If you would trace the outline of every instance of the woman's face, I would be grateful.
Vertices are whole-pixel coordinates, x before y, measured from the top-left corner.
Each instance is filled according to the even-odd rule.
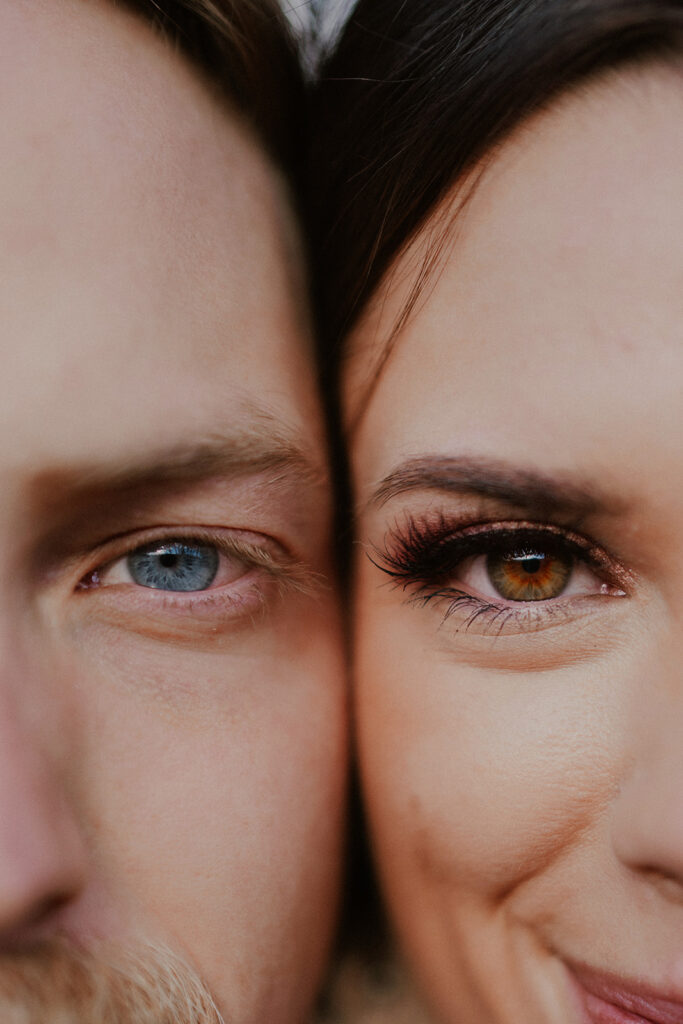
[[[519,131],[489,166],[458,222],[450,250],[368,396],[372,368],[410,291],[410,254],[398,267],[352,339],[353,354],[345,396],[362,545],[357,570],[356,693],[362,768],[381,875],[402,942],[432,1002],[446,1021],[500,1024],[683,1020],[683,574],[683,274],[683,88],[677,71],[640,69],[594,86],[560,102]]]

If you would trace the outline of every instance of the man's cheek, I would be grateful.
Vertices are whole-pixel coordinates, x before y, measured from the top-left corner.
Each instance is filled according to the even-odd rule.
[[[199,650],[170,645],[91,622],[81,628],[77,655],[70,654],[69,684],[78,707],[78,738],[73,747],[80,813],[94,868],[85,897],[70,912],[70,934],[101,935],[114,939],[143,934],[189,952],[200,964],[214,992],[227,991],[230,1007],[249,1004],[248,987],[239,965],[269,960],[275,969],[285,963],[292,915],[301,922],[296,931],[310,931],[310,905],[301,886],[326,887],[336,870],[338,820],[344,764],[343,691],[329,681],[339,679],[336,649],[284,627],[240,637],[228,653],[223,643]],[[287,644],[292,656],[281,655]]]

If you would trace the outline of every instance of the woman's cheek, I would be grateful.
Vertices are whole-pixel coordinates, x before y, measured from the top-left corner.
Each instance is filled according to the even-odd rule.
[[[538,871],[562,851],[577,842],[611,798],[624,764],[624,710],[610,700],[612,669],[610,656],[553,670],[521,673],[459,664],[453,656],[431,647],[404,626],[392,629],[387,614],[373,615],[366,605],[366,621],[358,631],[356,678],[360,755],[370,815],[384,873],[411,873],[420,884],[473,888],[493,898]]]

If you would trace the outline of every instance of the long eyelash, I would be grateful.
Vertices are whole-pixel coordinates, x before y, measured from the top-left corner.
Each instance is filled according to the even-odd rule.
[[[435,563],[446,539],[452,532],[441,513],[436,519],[428,524],[409,517],[401,530],[397,525],[390,531],[384,551],[374,546],[372,553],[367,554],[371,562],[389,577],[392,583],[404,591],[415,588],[408,601],[423,608],[433,602],[446,602],[442,625],[461,608],[470,608],[470,613],[463,624],[466,631],[478,618],[493,611],[498,612],[500,608],[467,593],[450,587],[434,587]],[[439,576],[444,574],[443,563],[439,563]]]
[[[422,521],[409,516],[402,525],[396,524],[387,536],[384,549],[374,548],[368,556],[373,564],[388,576],[393,584],[405,591],[411,591],[409,601],[423,607],[432,602],[446,602],[443,623],[460,610],[471,609],[461,628],[468,629],[478,620],[485,619],[488,627],[496,626],[499,635],[511,618],[519,618],[519,610],[492,602],[452,586],[444,585],[448,577],[465,558],[491,551],[491,544],[543,539],[544,544],[560,545],[576,557],[604,575],[607,570],[606,561],[588,541],[582,543],[577,537],[550,525],[520,523],[498,526],[492,523],[453,524],[440,512]],[[562,608],[546,605],[543,615],[561,614]]]
[[[369,560],[402,587],[417,586],[447,578],[456,566],[469,556],[488,552],[494,544],[538,542],[540,537],[544,546],[559,546],[595,569],[603,572],[607,570],[605,558],[600,556],[594,546],[570,533],[552,526],[524,522],[501,525],[483,523],[454,526],[441,513],[437,518],[423,521],[409,517],[403,526],[396,526],[389,532],[384,550],[374,548]]]
[[[448,570],[439,559],[446,541],[452,537],[454,530],[440,513],[437,518],[428,523],[409,516],[404,526],[400,528],[396,525],[389,533],[383,550],[373,546],[372,554],[368,555],[372,563],[404,589],[412,585],[421,586],[438,575],[443,576]],[[437,560],[439,565],[438,574],[436,570]]]
[[[442,622],[446,622],[449,618],[462,608],[470,608],[470,613],[464,623],[464,628],[468,629],[478,619],[484,616],[490,616],[494,619],[503,616],[503,626],[511,610],[491,603],[455,588],[444,588],[436,590],[429,590],[426,584],[421,593],[411,595],[410,601],[423,607],[434,601],[443,601],[447,602]]]
[[[456,631],[462,629],[466,632],[480,619],[484,620],[487,634],[499,637],[508,622],[515,620],[529,629],[533,629],[538,620],[529,618],[529,609],[522,618],[520,610],[504,605],[499,605],[455,588],[442,588],[429,591],[426,584],[422,593],[410,595],[409,602],[425,607],[428,603],[444,601],[446,605],[442,618],[442,625],[461,609],[470,608],[470,613]],[[567,613],[565,609],[558,605],[545,605],[543,616],[546,621],[550,618],[565,617]],[[535,613],[539,614],[539,609],[535,609]]]

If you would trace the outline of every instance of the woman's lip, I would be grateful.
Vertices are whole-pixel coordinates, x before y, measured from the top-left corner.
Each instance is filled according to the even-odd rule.
[[[611,975],[595,971],[581,965],[571,965],[572,972],[584,995],[584,1005],[591,1018],[591,1024],[683,1024],[683,998],[674,998],[672,994]]]

